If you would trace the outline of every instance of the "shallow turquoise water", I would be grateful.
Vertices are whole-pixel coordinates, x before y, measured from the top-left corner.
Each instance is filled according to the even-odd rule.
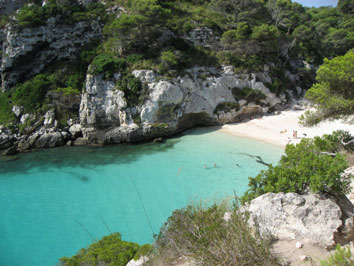
[[[135,145],[121,145],[99,148],[77,147],[65,147],[52,149],[21,155],[19,160],[13,161],[0,160],[0,266],[42,266],[55,265],[60,257],[74,255],[80,248],[88,246],[92,241],[92,237],[97,239],[114,231],[120,232],[124,240],[133,241],[142,244],[153,241],[152,233],[138,194],[139,193],[151,223],[153,232],[158,233],[159,229],[174,209],[180,208],[193,201],[205,200],[210,203],[235,194],[242,195],[247,188],[248,176],[253,176],[266,167],[256,162],[256,159],[241,153],[260,155],[265,162],[276,164],[282,153],[281,149],[270,145],[204,128],[192,130],[185,134],[158,144],[154,143]]]

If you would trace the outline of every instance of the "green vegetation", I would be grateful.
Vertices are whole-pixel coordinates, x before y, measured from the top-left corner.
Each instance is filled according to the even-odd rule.
[[[339,56],[331,60],[325,59],[323,65],[318,69],[316,78],[319,83],[314,84],[306,94],[307,98],[317,104],[317,110],[313,112],[308,111],[301,119],[304,125],[314,125],[324,119],[331,118],[338,118],[345,115],[349,115],[354,113],[354,51],[352,50],[343,56]]]
[[[232,91],[233,95],[236,100],[244,99],[249,102],[252,101],[257,102],[255,103],[260,103],[260,101],[265,99],[267,97],[259,90],[254,90],[251,88],[246,87],[241,89],[239,88],[233,88]]]
[[[12,106],[9,99],[7,94],[3,93],[0,93],[0,124],[3,125],[7,125],[11,122],[15,120],[15,116],[12,111]]]
[[[138,244],[121,240],[121,235],[118,233],[114,233],[104,237],[100,240],[92,244],[86,249],[81,249],[77,254],[70,258],[64,257],[60,259],[61,266],[97,265],[118,266],[124,266],[139,252],[138,257],[140,253],[141,254],[145,254],[150,251],[149,245],[142,246],[142,250],[139,251],[139,246]]]
[[[155,248],[148,265],[171,265],[184,255],[195,260],[199,265],[280,265],[279,259],[270,252],[271,239],[261,235],[256,231],[251,229],[247,222],[247,216],[239,212],[238,204],[234,204],[231,208],[226,202],[222,204],[214,204],[209,207],[200,204],[196,206],[190,205],[182,209],[174,211],[160,231],[155,243]],[[229,222],[224,220],[224,215],[227,211],[231,213]]]
[[[23,105],[25,112],[33,112],[38,110],[42,105],[45,99],[45,96],[49,88],[50,83],[46,75],[40,74],[30,80],[26,82],[15,87],[12,96],[12,102],[17,105]]]
[[[109,79],[113,78],[113,74],[116,73],[124,71],[126,68],[127,64],[126,60],[120,58],[116,58],[111,54],[100,54],[94,58],[91,64],[91,68],[90,70],[91,74],[95,75],[104,74],[104,78]]]
[[[340,175],[347,166],[347,162],[344,155],[340,154],[341,146],[341,139],[347,141],[353,138],[348,132],[338,131],[330,135],[326,135],[312,139],[302,139],[300,143],[296,145],[287,145],[285,151],[285,155],[282,156],[278,165],[274,166],[270,165],[268,169],[262,172],[255,177],[249,177],[249,189],[241,199],[242,203],[247,202],[263,194],[270,192],[278,193],[279,192],[293,192],[303,194],[309,189],[314,192],[321,193],[325,192],[333,195],[337,195],[348,192],[350,188],[349,186],[350,182],[349,178],[344,178]],[[327,153],[336,153],[335,156]]]
[[[337,245],[336,250],[336,252],[331,256],[328,259],[321,261],[321,266],[349,266],[354,265],[354,260],[351,252],[349,247],[345,248],[343,248],[339,245]]]
[[[238,103],[230,102],[225,102],[220,104],[215,108],[214,113],[218,113],[220,111],[229,112],[233,109],[237,110],[235,111],[239,110],[240,107]]]
[[[50,0],[44,5],[39,5],[34,3],[26,5],[20,9],[15,18],[18,20],[18,25],[20,29],[28,27],[34,27],[46,24],[47,20],[52,17],[59,16],[61,17],[61,23],[71,24],[79,21],[88,20],[92,20],[97,18],[104,19],[107,17],[104,5],[100,3],[90,3],[85,7],[79,4],[77,1],[71,0],[58,1],[54,0]]]

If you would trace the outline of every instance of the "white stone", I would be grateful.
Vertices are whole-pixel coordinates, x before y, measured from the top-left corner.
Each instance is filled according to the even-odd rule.
[[[15,106],[17,105],[13,106],[12,111],[16,116],[16,117],[20,117],[22,114],[24,110],[24,107],[22,106]]]
[[[229,222],[231,219],[232,213],[230,212],[225,212],[224,216],[223,217],[224,221]]]
[[[303,244],[301,242],[297,241],[295,245],[297,249],[299,249],[303,247]]]
[[[137,260],[135,260],[133,259],[128,262],[129,263],[125,265],[128,266],[141,266],[150,259],[147,256],[143,256],[141,257]]]
[[[150,70],[135,70],[131,72],[134,76],[138,78],[143,82],[151,83],[156,82],[156,75],[154,71]]]
[[[302,262],[303,260],[303,262],[308,260],[310,258],[306,255],[300,255],[299,258]]]

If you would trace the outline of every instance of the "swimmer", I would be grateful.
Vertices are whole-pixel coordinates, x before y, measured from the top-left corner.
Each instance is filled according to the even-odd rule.
[[[214,163],[214,168],[216,168],[216,163]]]
[[[207,165],[205,163],[204,166],[205,170],[207,167]]]

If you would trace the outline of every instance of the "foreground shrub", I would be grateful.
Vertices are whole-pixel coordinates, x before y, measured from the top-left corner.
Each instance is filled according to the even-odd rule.
[[[321,266],[349,266],[354,265],[354,260],[351,252],[349,247],[345,248],[343,248],[339,245],[337,245],[336,250],[336,252],[326,260],[321,261]]]
[[[206,207],[202,205],[196,206],[190,205],[183,209],[174,211],[172,215],[165,224],[161,230],[156,240],[155,247],[155,254],[149,263],[152,265],[170,265],[179,258],[185,256],[195,260],[198,265],[279,265],[279,259],[271,253],[270,248],[271,241],[267,238],[260,236],[257,231],[255,232],[250,229],[247,222],[247,217],[239,212],[239,208],[236,204],[230,209],[231,215],[229,222],[223,219],[225,212],[229,209],[227,204],[215,205],[210,207]]]
[[[139,249],[139,245],[135,243],[123,241],[122,242],[120,233],[114,233],[104,237],[97,242],[92,244],[86,249],[81,249],[77,254],[70,258],[64,257],[59,260],[62,266],[96,265],[115,266],[124,266],[132,259]]]
[[[104,74],[104,78],[108,79],[113,77],[114,72],[115,73],[120,72],[125,70],[127,66],[127,64],[125,60],[120,58],[114,58],[112,55],[108,54],[100,54],[94,58],[91,64],[91,68],[90,70],[91,74],[95,75]]]
[[[285,151],[285,155],[282,156],[278,165],[274,167],[271,164],[268,169],[262,172],[255,177],[249,177],[249,189],[241,199],[243,203],[251,200],[263,194],[270,192],[278,193],[279,192],[293,192],[303,194],[309,189],[314,192],[324,192],[336,195],[348,192],[350,188],[350,182],[349,177],[345,178],[340,176],[343,170],[347,168],[347,162],[344,156],[340,153],[334,154],[327,154],[339,151],[341,145],[340,141],[344,136],[346,139],[350,138],[349,133],[341,132],[337,132],[332,135],[326,135],[321,138],[316,136],[314,139],[302,139],[298,145],[287,145]]]

